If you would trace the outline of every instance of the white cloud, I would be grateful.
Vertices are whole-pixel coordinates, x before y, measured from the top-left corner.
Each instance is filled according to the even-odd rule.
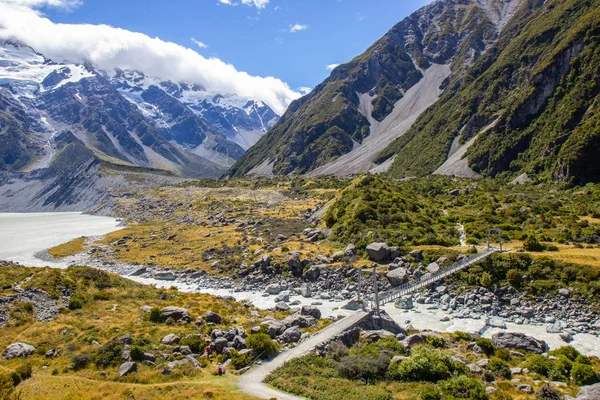
[[[331,71],[340,65],[341,64],[330,64],[326,66],[326,69],[330,71]]]
[[[302,86],[297,89],[303,95],[305,95],[311,92],[313,88],[307,87]]]
[[[38,7],[47,6],[66,9],[71,9],[79,6],[82,4],[82,0],[0,0],[0,3],[10,4],[23,6],[30,7]]]
[[[201,48],[205,49],[208,48],[208,45],[198,40],[193,37],[192,36],[191,41]]]
[[[309,28],[308,25],[306,25],[295,23],[297,24],[291,25],[289,30],[292,34],[293,33],[308,29]]]
[[[224,93],[237,93],[238,95],[263,101],[272,107],[277,113],[282,114],[292,100],[300,97],[300,93],[294,91],[285,83],[278,78],[252,76],[216,58],[206,58],[191,49],[156,38],[152,38],[144,34],[104,25],[54,23],[37,12],[24,6],[0,2],[0,39],[16,39],[22,41],[48,57],[55,60],[88,61],[105,70],[110,71],[116,68],[136,70],[159,78],[200,84],[210,91]]]
[[[260,9],[264,9],[266,7],[270,0],[241,0],[241,3],[239,3],[233,0],[218,0],[219,3],[222,4],[233,6],[235,6],[239,4],[242,4],[249,6],[254,6],[260,10]]]

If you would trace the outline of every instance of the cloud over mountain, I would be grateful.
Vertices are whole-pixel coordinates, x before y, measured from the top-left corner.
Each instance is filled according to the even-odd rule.
[[[217,58],[206,58],[191,49],[140,33],[105,25],[55,23],[31,7],[52,6],[67,8],[80,4],[79,0],[0,0],[0,39],[14,39],[24,42],[54,60],[88,61],[102,69],[109,70],[116,68],[138,70],[148,75],[171,80],[197,83],[216,93],[235,93],[242,96],[264,101],[281,115],[292,100],[300,97],[300,93],[295,92],[284,82],[274,77],[258,77],[241,71]],[[245,2],[254,4],[258,7],[268,1],[255,0]]]

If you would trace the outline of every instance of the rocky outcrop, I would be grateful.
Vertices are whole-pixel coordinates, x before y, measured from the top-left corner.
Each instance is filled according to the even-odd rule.
[[[20,342],[16,342],[11,344],[5,348],[1,356],[7,360],[15,358],[26,358],[32,355],[36,351],[35,347],[29,344],[24,343]]]
[[[386,243],[370,243],[365,249],[370,260],[376,262],[383,262],[389,259],[390,255],[390,249]]]
[[[548,351],[549,347],[545,341],[538,340],[522,333],[501,332],[493,335],[492,338],[492,342],[496,347],[506,349],[514,349],[521,350],[532,353],[541,354]]]

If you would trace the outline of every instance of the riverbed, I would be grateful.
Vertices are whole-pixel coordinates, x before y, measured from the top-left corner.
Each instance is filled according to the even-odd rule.
[[[61,261],[45,261],[36,256],[39,252],[82,236],[99,236],[122,228],[120,221],[114,218],[94,216],[73,212],[54,213],[0,214],[0,260],[14,261],[26,266],[47,266],[63,268],[72,264],[83,265],[95,263],[86,256],[71,257]],[[396,309],[390,302],[382,308],[397,322],[402,326],[410,325],[419,330],[429,329],[440,332],[452,332],[458,330],[480,334],[486,338],[501,329],[487,327],[485,319],[459,319],[441,310],[418,304],[411,310]],[[271,308],[275,306],[275,296],[266,296],[261,292],[242,292],[229,289],[220,289],[200,287],[196,285],[177,281],[165,281],[133,276],[125,276],[140,283],[162,287],[176,286],[181,292],[192,292],[234,297],[238,301],[248,301],[259,308]],[[541,340],[545,340],[552,349],[566,345],[558,334],[547,333],[543,325],[519,325],[508,323],[506,331],[525,333]],[[299,306],[312,304],[316,302],[324,318],[344,314],[339,308],[345,303],[323,299],[307,298],[292,294],[290,301],[297,301]],[[600,337],[587,334],[576,334],[571,344],[584,354],[600,356]]]
[[[78,212],[58,212],[54,213],[0,213],[0,260],[12,261],[27,266],[47,266],[63,268],[69,266],[67,262],[43,260],[35,255],[47,249],[83,236],[92,236],[103,235],[116,230],[121,229],[119,220],[114,218],[88,215]]]

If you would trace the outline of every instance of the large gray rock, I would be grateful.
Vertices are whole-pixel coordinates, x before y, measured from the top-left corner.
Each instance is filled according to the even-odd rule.
[[[19,357],[24,358],[31,356],[36,350],[34,346],[21,342],[11,343],[8,347],[6,347],[1,356],[6,359],[11,359]]]
[[[217,354],[221,354],[226,347],[228,347],[228,341],[227,339],[223,337],[219,337],[212,342],[210,346],[211,350],[217,353]]]
[[[424,335],[420,334],[414,334],[405,338],[402,342],[402,343],[406,348],[410,348],[416,345],[424,343],[426,341],[426,337]]]
[[[265,288],[265,292],[272,295],[276,295],[280,293],[280,292],[285,289],[280,285],[278,284],[270,284]]]
[[[395,308],[408,310],[414,308],[413,299],[412,295],[406,295],[408,296],[403,296],[397,300],[396,300],[394,304]]]
[[[379,243],[375,242],[370,244],[366,247],[366,251],[368,256],[371,261],[378,262],[382,262],[388,260],[390,256],[390,249],[386,243]]]
[[[303,279],[313,282],[317,281],[319,278],[321,273],[321,269],[325,266],[321,265],[314,265],[309,268],[303,275]]]
[[[315,306],[303,306],[300,311],[301,315],[307,315],[311,316],[316,319],[320,319],[322,314],[320,310]]]
[[[430,263],[426,268],[427,271],[432,274],[439,272],[440,268],[439,264],[436,262],[432,262],[434,263]]]
[[[522,350],[533,353],[540,354],[549,351],[549,347],[545,341],[538,340],[522,333],[506,332],[500,332],[492,335],[492,342],[496,347],[508,349],[515,349]]]
[[[175,276],[172,272],[166,271],[168,272],[156,272],[154,275],[154,279],[158,280],[173,281],[177,278]]]
[[[403,268],[397,268],[387,273],[386,277],[391,285],[394,287],[400,286],[407,282],[408,280],[408,273],[407,269]]]
[[[287,328],[285,324],[281,321],[272,319],[273,320],[268,320],[262,323],[262,325],[266,325],[267,327],[267,334],[273,339],[277,336],[283,333],[286,329]]]
[[[122,364],[121,364],[118,371],[119,372],[119,376],[125,376],[129,374],[133,373],[137,371],[137,363],[135,362],[126,362]]]
[[[488,318],[487,323],[488,326],[504,329],[508,328],[507,327],[505,321],[500,317],[495,317],[497,316]]]
[[[220,324],[222,321],[222,317],[218,314],[214,312],[210,311],[208,311],[204,313],[203,318],[205,321],[213,323]]]
[[[305,284],[300,287],[300,295],[306,298],[308,298],[312,296],[312,292],[309,286]]]
[[[287,262],[288,266],[288,270],[292,275],[296,277],[300,277],[302,274],[303,268],[303,264],[298,254],[292,254],[288,260]]]
[[[290,310],[290,306],[286,303],[282,301],[276,303],[275,308],[278,311],[286,311]]]
[[[169,334],[162,338],[161,342],[164,344],[168,345],[172,345],[177,344],[180,342],[180,337],[174,334]]]
[[[360,336],[364,339],[368,341],[375,342],[381,339],[383,339],[389,337],[394,337],[396,336],[392,333],[388,331],[384,330],[366,330],[361,332]]]
[[[171,306],[161,309],[161,319],[166,320],[171,317],[173,320],[188,323],[192,320],[190,316],[189,311],[184,308],[178,307]]]
[[[579,393],[576,398],[578,400],[596,400],[600,399],[600,383],[595,383],[597,384],[586,386],[584,386],[579,389],[581,389]]]
[[[297,326],[292,326],[284,331],[280,337],[280,340],[285,343],[291,343],[296,342],[300,339],[301,335],[300,328]]]

